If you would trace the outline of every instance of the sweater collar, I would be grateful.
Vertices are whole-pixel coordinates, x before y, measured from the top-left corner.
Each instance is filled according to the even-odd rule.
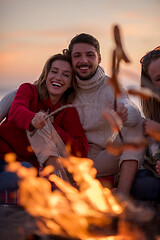
[[[91,78],[87,80],[82,80],[78,78],[80,77],[76,77],[77,81],[78,87],[82,89],[90,89],[100,85],[104,82],[105,72],[104,74],[104,69],[100,66],[99,65],[94,76]]]
[[[49,97],[44,101],[44,104],[45,108],[50,109],[50,113],[51,112],[59,108],[60,106],[61,108],[61,100],[60,100],[54,105],[52,104]]]

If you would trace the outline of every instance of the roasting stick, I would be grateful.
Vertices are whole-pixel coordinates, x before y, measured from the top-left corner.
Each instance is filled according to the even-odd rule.
[[[60,160],[57,159],[56,168],[55,172],[53,173],[56,175],[60,178],[64,180],[72,185],[73,184],[69,178],[66,172],[66,170],[63,166]],[[80,107],[80,105],[68,104],[64,106],[63,106],[52,112],[46,116],[45,115],[45,120],[46,120],[50,117],[54,115],[60,111],[61,111],[66,108],[71,107]],[[35,134],[38,129],[36,127],[30,135],[31,138],[34,134]],[[69,153],[65,151],[65,157],[69,157],[70,154]],[[60,144],[60,139],[58,138],[57,139],[57,140]],[[48,114],[48,111],[47,112]]]
[[[110,80],[115,90],[114,111],[115,110],[116,112],[117,108],[117,95],[121,95],[121,90],[118,82],[117,75],[118,77],[119,68],[121,60],[123,60],[127,63],[131,62],[130,61],[126,55],[124,51],[122,46],[122,42],[121,40],[119,27],[117,25],[115,26],[114,27],[114,39],[116,44],[116,48],[113,50],[112,63],[112,75],[111,80]],[[124,141],[123,137],[120,130],[118,133],[120,138],[123,143]]]
[[[66,105],[61,107],[52,112],[45,117],[45,121],[46,120],[50,117],[61,111],[66,108],[71,107],[80,107],[80,105],[75,105],[77,104],[73,105],[75,104],[68,104]],[[31,137],[35,134],[38,129],[36,127],[31,133],[30,135]]]

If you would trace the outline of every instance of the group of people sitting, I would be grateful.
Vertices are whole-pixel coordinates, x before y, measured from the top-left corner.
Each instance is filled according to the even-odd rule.
[[[101,59],[100,46],[96,38],[86,33],[82,33],[74,37],[71,41],[68,48],[61,53],[51,56],[47,61],[38,80],[33,83],[23,83],[18,89],[13,91],[4,97],[0,103],[0,191],[3,191],[18,188],[18,179],[17,175],[6,170],[6,163],[5,158],[7,153],[15,153],[17,159],[23,166],[28,167],[34,166],[38,171],[48,165],[54,165],[55,171],[60,167],[57,159],[60,157],[65,157],[69,154],[79,157],[85,157],[93,160],[94,167],[97,171],[97,179],[103,183],[103,179],[112,176],[119,176],[116,188],[116,191],[126,195],[129,195],[136,199],[160,202],[160,110],[160,102],[155,98],[150,98],[147,100],[142,100],[142,109],[145,117],[142,117],[141,111],[129,98],[126,90],[122,88],[122,94],[117,97],[117,106],[115,111],[114,108],[115,98],[114,89],[109,77],[105,75],[104,69],[100,66]],[[142,71],[141,78],[141,84],[144,88],[147,81],[152,91],[159,94],[160,86],[160,47],[147,53],[141,60]],[[147,138],[147,147],[140,150],[130,149],[126,149],[118,155],[113,155],[106,150],[106,146],[108,139],[117,143],[125,142],[139,138]],[[106,108],[116,112],[122,122],[122,126],[120,130],[121,134],[115,134],[110,124],[102,115]],[[56,112],[50,117],[47,116],[52,112]],[[30,145],[34,151],[28,151]],[[65,148],[69,145],[69,149]]]

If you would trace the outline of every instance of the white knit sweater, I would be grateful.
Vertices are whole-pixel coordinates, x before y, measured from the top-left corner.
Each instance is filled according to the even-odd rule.
[[[80,80],[77,76],[78,88],[78,93],[74,102],[76,104],[84,106],[85,107],[77,107],[81,122],[86,134],[88,140],[90,144],[95,144],[103,148],[105,148],[107,140],[115,136],[111,130],[111,128],[107,121],[102,117],[102,112],[108,104],[114,104],[114,92],[112,87],[109,81],[109,79],[105,74],[103,68],[99,66],[95,75],[91,79],[87,80]],[[117,102],[123,102],[128,109],[128,119],[124,125],[127,126],[133,126],[141,120],[141,116],[140,112],[136,106],[131,102],[125,93],[125,90],[123,89],[125,95],[118,99]],[[11,105],[16,92],[16,89],[4,97],[0,102],[0,121],[5,117]]]
[[[82,107],[77,107],[81,122],[87,137],[89,144],[95,144],[103,148],[106,146],[106,141],[110,138],[114,137],[115,134],[111,131],[111,128],[107,121],[102,117],[102,112],[108,104],[114,104],[114,92],[112,87],[109,81],[109,79],[105,74],[103,68],[99,66],[95,75],[91,79],[87,80],[80,80],[77,76],[78,88],[78,93],[75,100],[73,104],[82,105]],[[124,89],[124,95],[119,98],[116,102],[123,102],[128,109],[128,119],[125,123],[125,126],[132,126],[139,122],[141,118],[140,112],[136,106],[130,101]]]

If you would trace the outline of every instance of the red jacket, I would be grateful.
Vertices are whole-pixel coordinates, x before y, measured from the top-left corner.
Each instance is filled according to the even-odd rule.
[[[13,152],[17,154],[17,161],[27,161],[32,163],[35,167],[39,166],[38,162],[34,153],[29,151],[27,147],[30,146],[25,130],[29,130],[30,124],[32,119],[35,115],[35,113],[41,110],[47,111],[49,109],[50,113],[51,112],[57,109],[61,106],[60,100],[56,105],[52,105],[49,98],[42,102],[38,100],[38,93],[36,88],[33,84],[27,83],[23,83],[19,88],[17,92],[9,113],[8,119],[0,125],[0,158],[3,159],[6,153]],[[67,108],[59,112],[54,116],[54,120],[53,125],[61,138],[65,144],[69,143],[71,147],[72,154],[76,156],[76,155],[80,153],[81,157],[87,157],[88,151],[88,142],[81,124],[79,118],[77,110],[73,107],[74,108]]]

